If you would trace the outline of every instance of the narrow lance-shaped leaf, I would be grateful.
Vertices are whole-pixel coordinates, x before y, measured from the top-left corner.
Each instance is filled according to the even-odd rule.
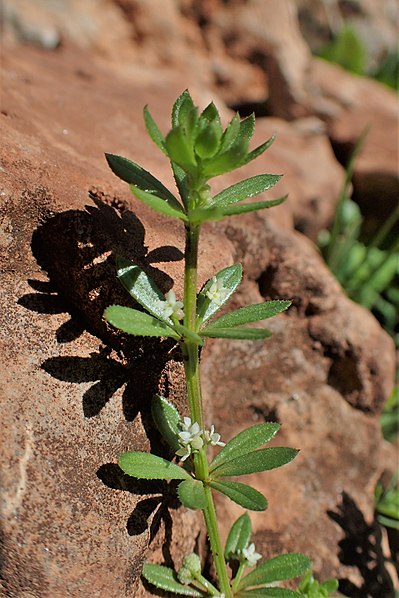
[[[210,467],[211,472],[218,466],[227,461],[256,450],[271,440],[277,433],[280,428],[280,424],[271,422],[273,423],[267,423],[257,424],[246,429],[241,432],[229,441],[220,451],[212,461]]]
[[[239,132],[236,140],[240,143],[245,142],[243,143],[248,143],[251,139],[253,135],[255,127],[255,117],[254,112],[240,122]]]
[[[128,183],[136,186],[145,191],[156,195],[177,211],[182,209],[180,204],[171,192],[157,179],[149,172],[134,162],[126,158],[114,154],[106,153],[105,155],[109,166],[116,176]]]
[[[121,469],[128,475],[141,479],[159,479],[170,480],[174,479],[179,480],[191,479],[190,475],[181,467],[167,460],[153,454],[141,452],[127,452],[120,455],[118,463]]]
[[[179,124],[179,115],[181,107],[185,101],[187,101],[188,97],[192,102],[191,97],[189,92],[186,88],[180,95],[175,102],[172,108],[171,120],[172,128],[176,128]]]
[[[183,169],[179,165],[172,161],[171,164],[172,169],[175,181],[181,197],[185,206],[188,207],[188,197],[189,197],[187,185],[187,176]]]
[[[179,334],[166,324],[148,314],[128,307],[116,305],[112,305],[107,308],[104,313],[105,320],[118,329],[129,334],[137,336],[162,337],[171,337],[177,340],[181,339]]]
[[[150,192],[145,191],[134,185],[131,185],[130,188],[135,197],[151,208],[155,211],[163,215],[170,217],[177,218],[184,221],[188,220],[187,216],[184,212],[182,208],[179,204],[173,206],[168,202],[154,194]]]
[[[267,200],[256,202],[250,202],[243,204],[239,204],[231,205],[221,209],[223,216],[232,216],[250,212],[257,211],[264,209],[268,209],[280,205],[287,199],[288,195],[286,195],[279,198],[272,200]]]
[[[259,492],[255,489],[247,485],[237,482],[216,480],[218,481],[211,481],[210,486],[215,490],[220,492],[244,508],[254,511],[264,511],[268,505],[267,499]]]
[[[145,106],[143,113],[146,129],[153,142],[154,142],[161,151],[167,155],[167,152],[165,146],[165,139],[154,120],[149,111],[147,106]]]
[[[197,166],[193,149],[182,128],[178,127],[171,130],[166,137],[165,144],[170,159],[177,164],[187,172],[196,172]]]
[[[265,151],[271,146],[275,139],[275,135],[274,134],[271,138],[247,154],[243,161],[241,165],[244,165],[252,161],[260,156]]]
[[[150,583],[156,587],[165,591],[186,596],[190,596],[192,597],[199,598],[204,595],[194,588],[189,586],[184,585],[179,582],[176,573],[170,568],[160,565],[146,563],[143,567],[142,576]]]
[[[311,559],[300,553],[287,553],[289,554],[280,555],[269,560],[259,565],[241,580],[239,586],[239,590],[253,586],[257,586],[290,579],[294,578],[303,574],[311,567]]]
[[[199,335],[183,325],[178,323],[177,322],[174,326],[175,331],[181,336],[195,344],[199,345],[197,346],[202,346],[204,343],[203,339]]]
[[[274,300],[257,304],[246,306],[222,316],[207,326],[206,330],[220,328],[226,328],[244,325],[245,324],[264,320],[274,316],[286,310],[291,305],[291,301],[283,300]]]
[[[239,142],[237,139],[224,153],[219,153],[208,161],[205,164],[202,169],[203,175],[208,178],[208,179],[228,172],[236,168],[241,165],[248,150],[246,142]]]
[[[211,475],[213,479],[220,477],[225,477],[245,475],[270,470],[286,464],[293,460],[298,453],[296,449],[284,447],[271,447],[254,451],[223,463],[214,469],[212,469]]]
[[[221,338],[243,340],[262,340],[271,337],[272,333],[268,330],[263,328],[252,328],[236,327],[222,328],[209,326],[201,331],[201,336],[215,338]]]
[[[162,436],[175,453],[180,447],[178,440],[178,434],[180,430],[179,424],[181,420],[179,413],[174,405],[169,402],[163,397],[159,395],[155,395],[152,400],[151,409],[153,419]]]
[[[165,317],[162,307],[162,303],[166,300],[164,296],[156,284],[148,274],[138,266],[126,259],[121,257],[117,257],[116,262],[117,272],[117,276],[124,287],[132,297],[150,313],[154,316],[166,322],[171,326],[173,325],[170,318]]]
[[[240,128],[240,118],[238,113],[236,113],[226,128],[222,136],[219,151],[221,154],[231,147],[235,141],[238,135]]]
[[[212,204],[218,205],[220,207],[224,207],[239,202],[243,200],[257,195],[271,188],[281,179],[280,175],[263,174],[251,177],[233,185],[225,189],[213,197]]]
[[[271,598],[303,598],[303,594],[299,592],[285,588],[273,587],[263,587],[265,588],[260,588],[238,592],[235,596],[238,598],[262,598],[266,597]]]
[[[192,225],[198,225],[207,222],[219,221],[224,217],[223,212],[216,206],[206,208],[196,208],[189,211],[188,215],[188,219]]]
[[[179,484],[178,489],[178,495],[180,500],[184,506],[192,510],[203,509],[205,508],[207,503],[203,483],[199,480],[191,479],[187,479]]]
[[[242,268],[241,264],[235,264],[221,270],[203,286],[198,296],[197,303],[198,322],[204,322],[217,312],[230,298],[240,284],[242,277]],[[224,290],[223,297],[218,302],[214,301],[207,297],[207,293],[215,282],[214,277],[217,283],[222,286]]]
[[[236,554],[247,546],[251,536],[252,528],[250,519],[247,513],[245,513],[235,521],[230,530],[228,536],[226,543],[224,555],[225,555],[225,560],[229,560],[230,556]]]

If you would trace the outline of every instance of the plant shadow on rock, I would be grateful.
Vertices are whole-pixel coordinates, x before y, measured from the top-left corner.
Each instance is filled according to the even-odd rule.
[[[343,492],[342,503],[338,506],[336,511],[328,511],[328,516],[341,527],[345,534],[344,538],[339,543],[340,549],[339,560],[344,565],[356,568],[363,581],[361,588],[348,579],[339,579],[339,592],[352,598],[395,598],[394,586],[390,575],[386,567],[386,558],[382,551],[381,545],[382,537],[380,525],[375,521],[370,525],[366,522],[362,513],[357,506],[355,502],[347,493]]]
[[[163,246],[149,252],[145,244],[145,228],[135,214],[120,200],[92,190],[90,196],[94,204],[85,206],[85,210],[71,210],[50,215],[34,232],[32,238],[32,252],[39,265],[48,275],[48,282],[28,280],[33,292],[19,298],[19,304],[32,311],[47,315],[69,313],[70,319],[59,327],[56,333],[57,343],[67,343],[78,339],[86,330],[101,340],[102,346],[87,357],[73,356],[50,357],[43,362],[42,368],[56,379],[71,383],[93,383],[83,396],[83,411],[86,418],[97,416],[118,389],[124,387],[122,401],[124,419],[132,422],[139,413],[153,453],[165,456],[165,447],[151,422],[150,398],[162,388],[167,396],[167,379],[163,369],[169,360],[180,360],[180,354],[175,343],[170,340],[150,339],[125,335],[107,325],[102,316],[106,307],[112,304],[132,306],[132,300],[116,279],[115,256],[125,257],[141,267],[153,278],[164,293],[172,287],[174,280],[151,264],[182,260],[183,254],[174,246]],[[131,492],[138,495],[159,494],[159,498],[147,498],[139,503],[129,519],[127,526],[129,535],[141,534],[146,528],[148,519],[156,509],[150,528],[151,539],[155,534],[163,517],[166,528],[170,527],[171,519],[167,509],[178,507],[174,487],[163,482],[145,482],[127,478],[116,464],[104,464],[97,472],[98,477],[109,487]]]

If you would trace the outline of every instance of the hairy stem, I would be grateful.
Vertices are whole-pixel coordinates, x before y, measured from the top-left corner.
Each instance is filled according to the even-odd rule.
[[[196,478],[205,482],[204,486],[207,504],[203,512],[221,592],[228,598],[232,596],[226,565],[224,558],[217,521],[216,513],[212,496],[211,489],[206,485],[209,475],[209,470],[205,450],[203,449],[194,455],[194,465]],[[186,231],[184,298],[184,325],[191,330],[196,331],[197,268],[199,235],[199,227],[187,225]],[[197,422],[204,430],[204,422],[199,367],[199,347],[191,342],[185,340],[182,344],[187,387],[187,396],[191,420]]]

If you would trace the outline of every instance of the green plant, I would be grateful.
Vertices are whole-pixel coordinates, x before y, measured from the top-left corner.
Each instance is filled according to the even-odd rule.
[[[301,594],[303,596],[310,598],[325,598],[335,593],[338,588],[338,581],[335,579],[329,579],[321,583],[316,580],[313,576],[312,572],[308,571],[303,577],[300,582],[298,586],[298,590]]]
[[[332,41],[319,51],[318,55],[322,58],[326,60],[337,64],[349,71],[359,75],[364,75],[366,70],[367,53],[365,47],[356,30],[350,22],[344,22]]]
[[[349,194],[354,164],[367,132],[365,131],[358,141],[347,166],[345,180],[340,194],[335,217],[331,231],[323,230],[319,237],[319,246],[327,264],[350,298],[371,310],[387,330],[396,340],[397,346],[399,339],[399,239],[392,232],[399,219],[399,204],[371,239],[362,240],[362,229],[363,219],[358,205],[350,198]]]
[[[106,154],[107,161],[114,173],[129,184],[135,197],[163,215],[181,220],[185,227],[186,242],[183,301],[177,300],[173,291],[163,294],[146,272],[126,259],[117,258],[117,277],[134,300],[135,307],[109,306],[103,316],[112,325],[128,334],[172,338],[179,344],[183,356],[186,378],[188,414],[182,416],[166,398],[156,395],[152,400],[152,414],[159,431],[179,459],[178,463],[148,453],[126,452],[119,457],[119,465],[125,473],[136,478],[176,480],[179,499],[187,508],[201,510],[205,520],[217,576],[218,587],[203,577],[199,557],[188,554],[178,572],[160,565],[144,565],[143,576],[157,588],[187,596],[218,595],[254,598],[258,596],[298,596],[292,590],[271,587],[275,583],[302,575],[310,568],[310,560],[302,554],[284,554],[259,565],[254,545],[249,543],[251,527],[248,515],[244,515],[232,526],[225,549],[222,547],[212,492],[220,492],[246,509],[260,511],[267,509],[267,500],[261,493],[246,484],[226,479],[273,469],[288,463],[298,454],[296,449],[284,447],[261,448],[278,433],[278,423],[259,424],[241,432],[225,444],[213,428],[205,429],[199,366],[199,350],[208,338],[259,340],[269,338],[270,332],[262,325],[250,328],[245,325],[262,321],[286,310],[291,301],[277,300],[244,307],[216,318],[217,313],[235,292],[242,278],[242,265],[235,264],[216,272],[197,293],[198,245],[201,225],[205,222],[279,205],[286,197],[270,201],[242,202],[273,187],[280,180],[280,175],[262,174],[246,179],[212,196],[208,180],[246,164],[262,154],[273,143],[273,137],[252,151],[248,147],[254,128],[254,115],[241,120],[237,113],[223,131],[218,111],[212,102],[200,114],[186,90],[175,102],[172,112],[172,127],[165,138],[147,109],[144,109],[144,119],[149,136],[169,160],[180,196],[180,200],[152,175],[137,164],[120,156]],[[219,453],[209,462],[207,451],[212,446],[222,447]],[[233,560],[239,562],[231,580],[226,565]],[[246,567],[253,570],[243,575]]]
[[[393,442],[399,433],[399,387],[397,384],[394,388],[389,398],[384,407],[384,410],[381,416],[381,425],[384,438],[389,441]]]
[[[386,489],[381,482],[378,483],[375,492],[375,502],[378,522],[386,527],[389,527],[399,531],[399,474],[395,474],[391,479]]]

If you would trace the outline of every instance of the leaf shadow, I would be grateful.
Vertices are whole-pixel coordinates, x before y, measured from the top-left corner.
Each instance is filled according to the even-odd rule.
[[[177,247],[163,246],[149,252],[145,242],[145,227],[138,217],[119,199],[92,189],[90,196],[92,203],[81,210],[69,210],[51,215],[34,230],[31,246],[33,255],[41,269],[47,274],[48,280],[28,280],[32,292],[19,297],[18,304],[31,311],[49,316],[66,314],[68,319],[59,325],[55,333],[57,343],[64,344],[79,340],[86,331],[100,340],[100,347],[85,357],[78,355],[59,355],[46,358],[40,367],[55,379],[65,382],[89,385],[82,397],[83,414],[87,419],[98,416],[117,391],[122,388],[122,409],[124,420],[133,421],[139,414],[153,453],[165,456],[165,448],[151,420],[149,399],[160,390],[160,385],[168,386],[164,369],[168,361],[181,359],[176,343],[170,339],[131,337],[111,328],[102,317],[105,308],[112,304],[131,306],[133,301],[116,279],[115,257],[119,256],[129,259],[142,268],[153,278],[164,294],[172,287],[173,281],[166,273],[156,267],[156,263],[181,260],[184,256]],[[123,474],[116,464],[104,464],[96,474],[107,486],[147,497],[140,501],[128,519],[127,530],[130,535],[138,535],[149,525],[151,542],[163,520],[166,528],[172,524],[168,508],[177,508],[176,492],[171,484],[134,480]]]
[[[352,598],[395,598],[395,592],[393,582],[386,566],[386,560],[381,547],[382,534],[380,525],[374,520],[370,526],[366,521],[363,514],[349,494],[343,491],[341,504],[337,506],[336,511],[327,511],[328,516],[340,526],[346,535],[339,543],[340,551],[338,555],[340,562],[344,565],[356,568],[361,577],[362,582],[360,587],[348,578],[339,579],[339,592],[343,595]]]

